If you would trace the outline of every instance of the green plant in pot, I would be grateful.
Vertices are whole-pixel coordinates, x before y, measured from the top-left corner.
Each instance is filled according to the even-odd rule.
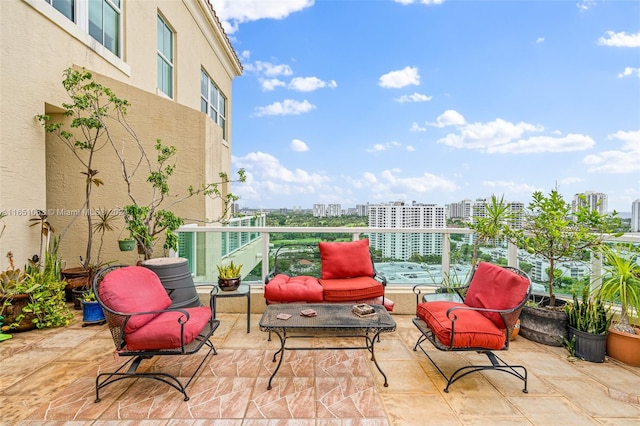
[[[83,320],[83,327],[92,324],[104,324],[106,320],[103,310],[96,298],[95,292],[91,289],[85,293],[82,300]]]
[[[565,303],[556,299],[554,284],[558,274],[559,262],[581,259],[592,251],[601,247],[605,238],[614,235],[620,235],[617,231],[620,227],[620,221],[617,217],[617,213],[603,214],[591,209],[584,203],[573,212],[571,204],[566,202],[555,188],[547,196],[538,191],[534,193],[525,215],[522,232],[515,236],[518,246],[523,247],[530,253],[545,259],[549,264],[547,285],[548,297],[537,297],[537,306],[525,305],[520,317],[521,325],[520,334],[530,340],[552,346],[562,346],[562,342],[568,337],[567,316],[561,306]]]
[[[581,298],[579,299],[576,291],[573,292],[573,301],[563,305],[568,318],[569,336],[569,340],[575,339],[575,345],[574,347],[576,356],[590,362],[603,362],[605,359],[607,335],[611,321],[611,316],[607,310],[602,298],[596,293],[591,297],[589,287],[583,287]]]
[[[630,365],[640,366],[640,327],[638,327],[638,316],[640,312],[640,265],[637,260],[640,254],[638,248],[630,244],[618,244],[613,247],[603,246],[601,251],[603,258],[603,270],[602,281],[596,289],[598,295],[614,306],[619,306],[619,318],[611,324],[607,341],[607,352],[609,356]]]
[[[236,290],[240,286],[241,280],[241,272],[242,264],[235,264],[232,260],[229,264],[217,266],[218,272],[218,284],[221,290],[226,291],[232,291]]]
[[[66,304],[64,288],[66,283],[60,280],[60,261],[57,256],[58,241],[54,238],[52,242],[53,249],[44,251],[45,259],[42,269],[35,262],[27,265],[23,272],[14,266],[13,257],[9,252],[9,269],[0,273],[0,315],[4,316],[2,331],[25,331],[35,328],[46,328],[64,326],[68,325],[73,318],[73,314]]]

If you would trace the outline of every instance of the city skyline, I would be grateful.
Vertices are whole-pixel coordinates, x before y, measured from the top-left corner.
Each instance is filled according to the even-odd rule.
[[[499,195],[528,204],[534,191],[548,192],[556,187],[569,203],[575,193],[593,191],[609,194],[608,210],[630,211],[632,202],[640,197],[640,4],[636,2],[579,1],[575,2],[485,2],[388,0],[350,2],[298,0],[264,2],[252,0],[212,0],[215,9],[243,63],[244,73],[233,81],[231,128],[233,167],[247,170],[247,183],[232,185],[242,205],[259,208],[338,203],[350,205],[399,199],[448,204],[475,194],[482,196]]]

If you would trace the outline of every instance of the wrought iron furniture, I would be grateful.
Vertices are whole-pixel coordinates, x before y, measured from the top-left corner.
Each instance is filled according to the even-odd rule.
[[[387,377],[375,359],[374,347],[375,341],[384,332],[393,332],[396,328],[395,321],[382,305],[372,305],[376,313],[368,317],[361,317],[352,312],[352,304],[306,304],[293,303],[267,306],[260,321],[260,329],[265,332],[274,333],[279,337],[281,345],[279,350],[274,353],[273,362],[275,362],[279,353],[280,355],[278,363],[269,380],[267,390],[272,388],[272,382],[282,363],[286,350],[366,349],[371,353],[371,359],[384,379],[384,386],[388,386]],[[286,347],[287,339],[302,338],[317,338],[319,337],[355,337],[364,338],[365,342],[363,346],[309,347]],[[316,311],[317,315],[308,317],[301,315],[301,310],[310,309]],[[281,319],[277,317],[282,314],[292,315],[287,319]]]
[[[106,320],[116,347],[116,356],[129,358],[116,371],[101,373],[96,377],[96,402],[100,402],[99,390],[110,384],[128,378],[149,378],[168,384],[183,394],[185,401],[189,400],[186,390],[200,369],[211,355],[218,354],[209,339],[220,324],[213,318],[212,305],[185,308],[171,307],[172,301],[155,272],[144,267],[117,265],[101,269],[94,278],[92,285],[97,299],[105,313]],[[196,354],[204,345],[209,349],[193,372],[184,383],[176,376],[160,371],[139,372],[138,368],[142,362],[155,356],[179,356]],[[211,299],[217,288],[213,287],[210,292]]]
[[[349,242],[320,242],[316,245],[305,245],[283,246],[275,251],[272,270],[265,279],[265,287],[264,294],[267,304],[278,303],[353,303],[384,304],[390,312],[393,308],[393,302],[384,298],[386,278],[377,274],[370,251],[368,238]]]
[[[230,291],[218,291],[214,294],[212,298],[212,304],[213,316],[215,320],[216,315],[217,305],[217,299],[222,298],[226,298],[245,297],[247,305],[247,333],[250,333],[250,324],[251,292],[251,287],[247,284],[240,284],[236,290]]]
[[[450,385],[467,375],[478,371],[493,370],[506,372],[524,381],[523,392],[527,393],[527,369],[521,365],[510,365],[496,355],[493,351],[509,350],[510,337],[522,309],[531,291],[531,282],[527,274],[517,268],[503,267],[481,261],[474,270],[469,285],[455,289],[457,296],[443,300],[442,295],[435,295],[437,300],[424,302],[420,300],[421,290],[419,285],[414,287],[417,299],[416,317],[412,321],[421,333],[413,350],[420,348],[440,373],[448,381],[444,391],[448,393]],[[461,367],[448,376],[438,366],[422,345],[427,339],[440,351],[473,351],[485,354],[491,363],[480,365],[469,365]]]

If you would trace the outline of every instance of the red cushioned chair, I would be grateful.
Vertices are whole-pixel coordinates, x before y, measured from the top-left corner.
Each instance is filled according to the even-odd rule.
[[[218,354],[209,339],[220,324],[213,318],[211,305],[185,308],[171,308],[172,301],[155,272],[145,267],[119,265],[106,267],[98,271],[93,281],[93,290],[103,310],[116,347],[116,355],[130,358],[114,372],[100,373],[96,379],[96,402],[100,402],[99,390],[112,383],[128,378],[149,378],[168,384],[183,394],[185,401],[189,400],[186,389],[200,369],[211,355]],[[143,360],[158,356],[174,356],[191,355],[197,353],[205,345],[209,349],[193,373],[184,384],[176,377],[170,374],[161,372],[137,372],[138,368]],[[217,288],[212,287],[210,297]]]
[[[414,352],[419,347],[440,373],[448,381],[444,391],[447,392],[452,384],[463,377],[474,372],[488,370],[503,371],[521,379],[524,383],[523,392],[527,393],[527,369],[520,365],[510,365],[493,353],[493,351],[509,350],[509,339],[523,307],[531,291],[531,282],[527,274],[517,268],[503,267],[480,261],[474,270],[469,285],[456,289],[460,301],[448,300],[418,301],[416,312],[417,317],[412,321],[422,334],[414,347]],[[438,349],[444,351],[473,351],[487,355],[490,365],[470,365],[459,368],[448,377],[432,359],[422,345],[427,339]],[[434,295],[441,300],[443,295]]]

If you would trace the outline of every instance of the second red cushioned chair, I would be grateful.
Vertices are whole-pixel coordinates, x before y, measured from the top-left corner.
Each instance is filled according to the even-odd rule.
[[[506,372],[524,381],[523,392],[527,393],[527,369],[520,365],[510,365],[492,352],[509,350],[510,336],[531,290],[531,282],[527,274],[518,269],[481,262],[476,267],[468,286],[456,289],[463,301],[452,301],[440,300],[418,303],[413,323],[422,333],[414,348],[420,348],[447,381],[444,391],[447,392],[452,384],[463,377],[476,371],[493,370]],[[467,365],[459,368],[449,376],[436,364],[422,345],[427,339],[438,349],[444,351],[473,351],[485,354],[491,363],[482,365]]]

